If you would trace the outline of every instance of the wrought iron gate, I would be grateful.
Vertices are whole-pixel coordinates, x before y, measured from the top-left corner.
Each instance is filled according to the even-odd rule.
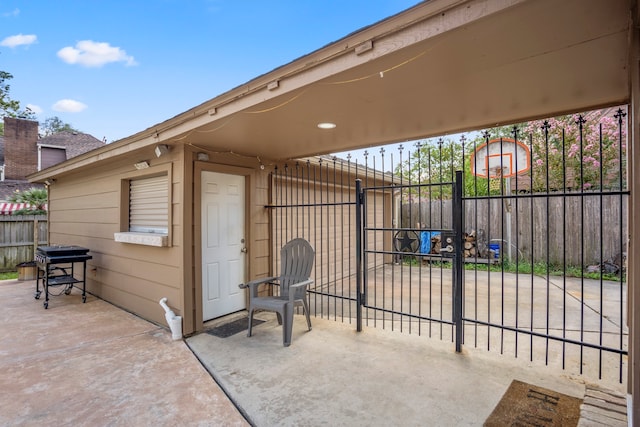
[[[362,187],[360,180],[356,181],[356,261],[358,267],[358,298],[357,329],[361,332],[363,320],[376,326],[405,329],[410,333],[415,329],[420,333],[426,324],[429,336],[433,334],[434,324],[442,339],[444,325],[453,326],[452,337],[456,342],[456,351],[461,351],[462,339],[462,283],[463,278],[462,251],[463,210],[462,205],[462,172],[456,174],[456,181],[433,184],[406,184],[400,183],[389,186]],[[427,192],[448,187],[453,195],[453,213],[447,222],[451,227],[445,228],[442,215],[438,224],[432,223],[430,214],[428,223],[420,223],[413,227],[402,227],[400,223],[392,227],[386,227],[377,220],[375,212],[370,213],[369,194],[391,192],[391,199],[402,199],[406,194]],[[440,246],[433,255],[421,254],[418,249],[431,242],[431,236],[438,236]],[[376,238],[380,234],[391,236],[392,248],[379,247],[374,243],[381,240],[389,242],[389,238]],[[444,280],[445,267],[450,276],[450,280]],[[382,261],[368,262],[371,257]],[[372,218],[373,225],[368,223],[368,218]],[[446,268],[444,264],[451,264],[451,268]]]

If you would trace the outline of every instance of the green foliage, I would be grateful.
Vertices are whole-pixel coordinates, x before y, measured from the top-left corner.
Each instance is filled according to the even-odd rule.
[[[18,273],[16,272],[0,272],[0,280],[14,280],[18,278]]]
[[[4,71],[0,71],[0,111],[4,117],[5,116],[16,117],[20,109],[20,105],[19,101],[13,100],[9,97],[10,86],[7,80],[11,80],[14,77],[9,73]]]
[[[442,183],[452,183],[455,178],[455,171],[463,169],[463,160],[462,145],[450,139],[445,140],[441,138],[437,141],[429,140],[419,141],[416,145],[417,149],[411,154],[410,158],[397,165],[395,173],[402,178],[403,182],[408,182],[412,184],[435,184],[418,190],[409,191],[409,195],[416,195],[421,198],[434,200],[451,198],[452,189],[451,185],[436,185]],[[414,192],[419,190],[419,194]]]
[[[409,191],[409,195],[423,199],[436,200],[450,199],[452,195],[452,188],[449,184],[455,180],[455,171],[462,170],[464,181],[464,193],[466,197],[475,196],[499,195],[504,190],[491,184],[490,180],[474,176],[471,171],[469,154],[484,141],[481,135],[470,142],[456,141],[450,139],[428,140],[420,141],[417,145],[418,149],[412,153],[411,157],[397,166],[395,172],[405,182],[409,182],[413,184],[436,184],[425,188]],[[447,183],[447,185],[436,185],[440,183]]]
[[[500,185],[496,186],[495,183],[502,184],[499,180],[491,180],[473,175],[471,171],[470,159],[468,155],[465,159],[465,163],[463,171],[464,183],[464,196],[467,197],[495,195],[499,195],[504,192],[504,188],[500,188]]]
[[[9,201],[15,203],[24,203],[28,205],[27,208],[19,210],[13,212],[13,215],[42,215],[47,213],[45,207],[48,199],[47,190],[43,188],[34,188],[20,192],[18,190],[9,197]]]
[[[626,275],[621,276],[609,273],[587,272],[578,266],[567,266],[563,270],[563,267],[558,265],[548,265],[541,262],[533,264],[521,261],[517,263],[504,260],[501,263],[488,265],[481,263],[464,263],[464,269],[470,271],[477,271],[484,272],[488,271],[531,275],[541,277],[558,277],[585,278],[585,279],[613,281],[615,282],[626,281]],[[403,259],[403,264],[409,266],[420,267],[419,257],[406,255]],[[431,261],[431,268],[436,268],[451,269],[451,262],[447,262]],[[429,268],[428,266],[422,268]]]
[[[74,128],[70,124],[63,122],[59,117],[55,116],[53,117],[47,118],[44,122],[40,124],[40,133],[44,136],[48,136],[60,132],[64,131],[71,132],[80,132]]]
[[[530,274],[540,277],[545,277],[548,275],[551,277],[568,277],[598,280],[617,281],[626,280],[624,276],[622,278],[618,275],[609,273],[591,273],[586,271],[578,266],[566,266],[556,265],[539,262],[532,265],[530,262],[519,261],[518,263],[503,260],[502,263],[489,266],[485,264],[475,264],[471,263],[465,264],[465,269],[470,270],[487,271],[488,269],[493,272],[499,272],[525,274]]]

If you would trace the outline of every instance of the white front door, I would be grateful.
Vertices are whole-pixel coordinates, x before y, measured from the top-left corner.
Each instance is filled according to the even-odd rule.
[[[204,171],[201,173],[202,187],[201,201],[202,239],[202,275],[203,297],[203,317],[204,321],[244,309],[245,305],[244,290],[239,289],[238,285],[244,282],[245,242],[244,232],[245,228],[245,177]]]

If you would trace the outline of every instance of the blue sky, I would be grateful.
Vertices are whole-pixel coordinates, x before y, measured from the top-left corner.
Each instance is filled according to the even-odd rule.
[[[10,97],[33,109],[40,121],[56,116],[79,130],[109,142],[129,136],[183,112],[203,102],[362,28],[415,5],[418,0],[276,0],[272,1],[250,0],[76,0],[0,0],[0,70],[12,73]]]

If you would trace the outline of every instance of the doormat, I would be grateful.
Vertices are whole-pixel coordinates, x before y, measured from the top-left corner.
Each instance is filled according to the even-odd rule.
[[[221,338],[226,338],[236,334],[243,331],[246,331],[248,327],[248,317],[246,318],[242,318],[213,328],[206,331],[209,334]],[[265,322],[265,321],[253,318],[252,325],[255,326]]]
[[[509,387],[491,414],[484,423],[485,427],[532,425],[544,427],[569,426],[577,426],[580,416],[580,407],[582,399],[577,398],[522,382],[514,380]]]

